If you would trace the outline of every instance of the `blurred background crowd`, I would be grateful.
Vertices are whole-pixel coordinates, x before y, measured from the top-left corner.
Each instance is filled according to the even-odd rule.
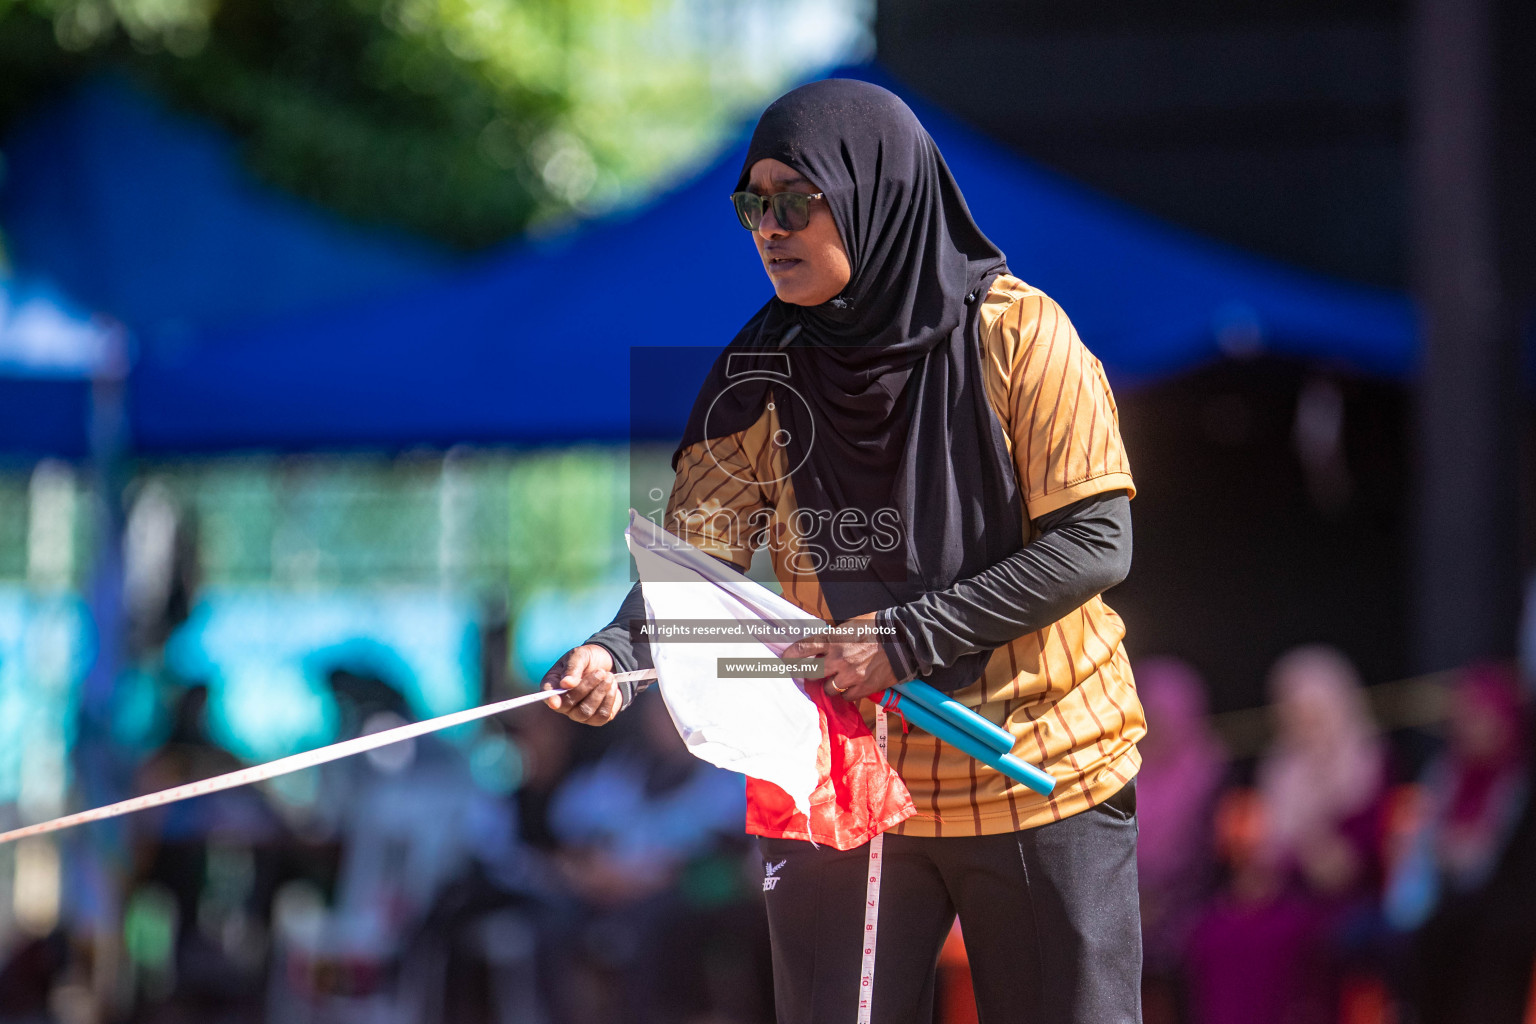
[[[1106,600],[1122,615],[1150,728],[1138,785],[1148,1024],[1536,1024],[1536,605],[1532,390],[1536,333],[1536,6],[1507,0],[394,0],[0,0],[0,831],[527,691],[557,656],[607,621],[630,584],[624,510],[659,512],[673,444],[713,353],[769,291],[727,202],[755,114],[787,87],[833,71],[873,79],[905,96],[936,138],[977,218],[1020,276],[1059,300],[1111,378],[1137,483],[1135,568]],[[534,707],[242,789],[0,848],[0,1022],[452,1022],[756,1024],[773,1020],[760,862],[743,826],[742,782],[688,756],[654,694],[600,731]],[[962,933],[942,953],[937,1021],[974,1021]]]

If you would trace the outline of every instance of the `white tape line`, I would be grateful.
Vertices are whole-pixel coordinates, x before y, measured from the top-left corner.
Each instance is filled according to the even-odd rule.
[[[883,830],[869,842],[869,863],[865,905],[865,913],[857,1024],[871,1024],[873,988],[875,967],[884,835]],[[888,731],[887,714],[884,708],[876,706],[875,739],[883,761],[887,755]]]
[[[545,701],[554,691],[538,692],[465,710],[359,737],[218,776],[0,833],[0,845],[22,839],[262,781],[529,705]],[[614,675],[615,681],[628,681],[655,677],[655,669]]]

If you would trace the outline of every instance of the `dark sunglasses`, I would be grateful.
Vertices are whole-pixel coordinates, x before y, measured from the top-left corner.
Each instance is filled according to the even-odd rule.
[[[791,232],[803,229],[808,225],[810,201],[824,199],[824,193],[809,194],[783,190],[770,196],[764,196],[748,191],[739,191],[731,194],[731,199],[742,227],[755,232],[761,222],[764,210],[771,205],[775,221],[786,230]]]

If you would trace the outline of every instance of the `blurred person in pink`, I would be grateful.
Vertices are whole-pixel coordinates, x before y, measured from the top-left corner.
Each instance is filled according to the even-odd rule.
[[[1323,645],[1310,645],[1288,651],[1270,670],[1270,698],[1276,714],[1277,736],[1259,765],[1257,781],[1266,820],[1265,837],[1259,856],[1319,896],[1342,898],[1378,887],[1381,874],[1379,850],[1388,767],[1387,752],[1366,703],[1359,676],[1351,662],[1339,650]]]
[[[1243,846],[1229,851],[1229,884],[1198,922],[1190,943],[1189,972],[1193,1018],[1201,1024],[1332,1024],[1338,1004],[1341,966],[1358,955],[1356,934],[1371,932],[1357,923],[1372,918],[1380,873],[1379,847],[1388,772],[1386,749],[1375,729],[1355,670],[1347,658],[1333,648],[1316,645],[1290,650],[1272,667],[1268,684],[1278,733],[1257,767],[1257,783]]]
[[[1536,855],[1528,826],[1531,774],[1528,712],[1514,667],[1485,662],[1461,671],[1452,691],[1446,750],[1425,774],[1427,809],[1394,871],[1386,898],[1387,917],[1398,929],[1418,928],[1407,984],[1421,1024],[1521,1024],[1536,957]]]
[[[1171,656],[1140,659],[1135,667],[1138,690],[1149,724],[1148,736],[1141,743],[1143,762],[1138,778],[1140,824],[1138,864],[1144,949],[1143,1012],[1149,1024],[1180,1019],[1181,971],[1189,935],[1213,887],[1215,872],[1213,821],[1217,799],[1227,771],[1228,754],[1212,730],[1208,712],[1206,688],[1198,673],[1187,663]]]

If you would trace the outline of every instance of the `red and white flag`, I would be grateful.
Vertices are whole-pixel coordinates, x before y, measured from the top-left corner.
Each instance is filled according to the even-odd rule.
[[[747,832],[758,835],[805,839],[846,850],[862,844],[916,812],[909,793],[878,748],[855,704],[827,697],[820,686],[785,677],[721,676],[720,659],[776,659],[795,637],[748,638],[785,622],[804,623],[812,633],[826,624],[631,510],[626,540],[637,563],[646,607],[648,636],[661,692],[677,729],[692,753],[704,760],[747,776]],[[708,623],[719,623],[724,639],[712,640]]]

